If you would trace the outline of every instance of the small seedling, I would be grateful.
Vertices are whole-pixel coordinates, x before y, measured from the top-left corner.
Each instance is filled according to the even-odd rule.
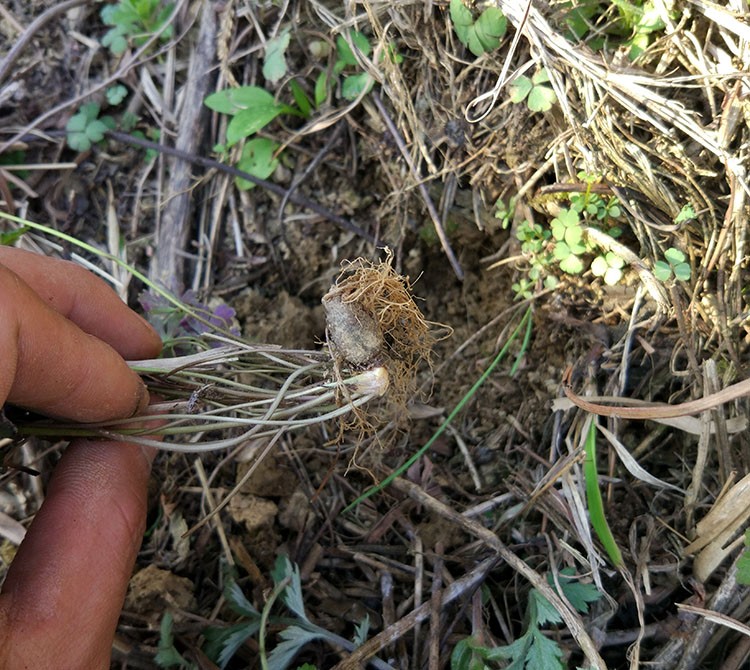
[[[663,282],[669,281],[673,277],[679,281],[688,281],[691,276],[691,268],[689,263],[685,259],[685,254],[681,251],[671,246],[664,254],[665,261],[658,261],[654,263],[653,272],[657,279]]]
[[[124,100],[127,95],[127,88],[120,84],[107,88],[105,92],[105,96],[110,106],[117,106]]]
[[[562,624],[562,617],[546,598],[537,589],[531,589],[528,599],[526,618],[528,623],[524,634],[509,645],[490,648],[482,645],[472,638],[466,638],[458,642],[451,656],[451,670],[488,670],[494,666],[488,663],[505,661],[510,663],[504,667],[515,670],[563,670],[563,651],[555,640],[545,636],[542,629],[546,624]],[[600,599],[602,595],[594,585],[580,582],[576,579],[572,568],[566,568],[560,571],[558,582],[561,591],[575,609],[584,614],[588,612],[589,604]],[[548,575],[548,582],[557,590],[553,580]]]
[[[102,140],[108,130],[115,127],[114,120],[108,116],[99,117],[100,104],[92,102],[81,106],[78,112],[70,118],[66,125],[67,143],[74,151],[84,152],[89,150],[93,144]]]
[[[341,96],[347,100],[355,100],[358,96],[371,90],[374,84],[373,77],[364,71],[352,74],[346,74],[342,81]],[[336,41],[336,48],[338,57],[333,67],[333,74],[337,76],[345,72],[347,68],[360,68],[359,63],[347,40],[340,34]],[[372,50],[372,46],[366,36],[359,31],[353,30],[348,33],[351,41],[355,48],[365,56],[369,56]],[[324,77],[324,86],[327,90],[328,84],[327,73],[320,73]],[[327,98],[327,93],[324,92],[323,99]]]
[[[674,221],[676,225],[688,221],[696,219],[696,213],[692,205],[689,203],[682,207],[680,211]]]
[[[108,5],[102,8],[100,15],[104,25],[112,26],[102,39],[103,46],[108,47],[112,53],[119,56],[124,53],[128,46],[128,42],[132,39],[136,46],[141,46],[155,33],[161,30],[169,19],[174,9],[174,3],[164,3],[160,0],[121,0],[116,4]],[[171,38],[173,32],[172,27],[168,26],[161,33],[161,39],[166,40]]]
[[[524,75],[517,76],[510,86],[511,93],[510,98],[511,102],[516,103],[520,103],[525,101],[530,111],[535,112],[542,112],[549,111],[557,100],[555,92],[549,84],[550,80],[546,68],[540,68],[530,79]]]
[[[471,11],[461,0],[450,0],[450,16],[456,33],[461,43],[469,49],[474,55],[478,57],[489,51],[496,49],[507,30],[507,19],[498,7],[488,6],[475,21]]]
[[[621,279],[623,275],[622,269],[625,263],[623,259],[613,252],[607,252],[606,254],[598,256],[591,262],[591,271],[596,276],[602,277],[605,283],[610,286],[616,285]]]
[[[160,636],[158,648],[158,652],[154,659],[157,665],[162,668],[172,668],[177,667],[187,670],[194,670],[198,666],[187,661],[175,648],[172,630],[173,622],[173,618],[171,612],[167,612],[163,615],[160,627]]]
[[[583,262],[579,257],[588,250],[583,238],[583,230],[578,213],[571,209],[562,209],[558,215],[551,223],[552,236],[557,241],[554,248],[553,255],[557,259],[562,270],[570,274],[579,274],[584,270]]]

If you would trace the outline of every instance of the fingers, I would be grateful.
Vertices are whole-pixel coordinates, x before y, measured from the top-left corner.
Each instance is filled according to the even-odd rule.
[[[84,331],[108,343],[124,358],[128,360],[152,358],[158,355],[161,348],[159,337],[147,322],[127,307],[105,283],[86,270],[74,263],[50,258],[22,250],[0,246],[0,263],[20,276],[49,307],[74,322]]]
[[[0,266],[0,391],[0,401],[6,401],[52,416],[87,422],[100,421],[131,416],[147,405],[148,394],[143,383],[113,348],[98,338],[86,333],[65,317],[45,304],[37,294],[15,274],[5,267]],[[110,316],[106,312],[101,315],[102,320],[112,319],[114,325],[128,321],[128,313],[113,312]],[[65,296],[64,289],[57,289],[57,296]],[[86,312],[74,305],[72,309]],[[86,283],[81,281],[79,288]]]
[[[53,474],[45,502],[33,522],[10,568],[0,596],[0,668],[44,668],[54,659],[58,668],[109,668],[111,645],[127,586],[144,530],[147,501],[147,485],[153,451],[136,445],[80,440],[69,447]]]

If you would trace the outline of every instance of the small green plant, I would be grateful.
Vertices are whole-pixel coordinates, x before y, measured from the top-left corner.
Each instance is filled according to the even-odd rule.
[[[246,597],[235,580],[228,577],[224,593],[227,603],[243,620],[227,628],[208,628],[204,633],[207,642],[204,651],[221,669],[225,668],[238,649],[252,636],[258,635],[261,666],[270,670],[286,670],[305,645],[316,640],[326,641],[334,647],[352,650],[365,642],[370,626],[366,618],[356,628],[353,643],[312,623],[305,612],[299,569],[291,563],[285,555],[277,559],[272,575],[274,588],[267,600],[263,611],[259,612]],[[267,652],[268,623],[285,626],[278,635],[280,641],[271,651]],[[270,613],[278,599],[292,615],[292,617],[275,617]]]
[[[508,670],[563,670],[563,651],[556,641],[545,636],[542,630],[545,625],[562,623],[562,617],[543,595],[534,588],[529,592],[526,616],[526,628],[523,635],[510,644],[491,648],[482,645],[472,638],[466,638],[458,642],[451,656],[451,670],[489,670],[494,666],[489,663],[505,661],[510,663],[504,666]],[[588,612],[589,604],[598,600],[603,596],[593,584],[583,583],[575,579],[573,568],[565,568],[560,572],[558,581],[561,591],[575,609],[584,614]],[[553,579],[548,575],[548,582],[558,591]]]
[[[596,257],[591,264],[591,270],[594,275],[602,278],[607,285],[612,286],[616,285],[621,279],[623,275],[624,260],[612,251]]]
[[[555,92],[549,84],[549,74],[545,68],[541,68],[530,78],[523,75],[517,76],[510,86],[510,100],[514,103],[520,103],[526,101],[526,104],[530,111],[535,112],[542,112],[549,111],[557,100]]]
[[[569,274],[580,274],[584,268],[583,262],[580,257],[589,250],[584,238],[583,228],[578,213],[573,209],[566,209],[562,208],[555,219],[550,224],[552,236],[556,242],[553,253],[554,257],[558,260],[561,270]]]
[[[104,25],[112,26],[102,39],[102,45],[110,49],[113,54],[120,55],[125,52],[131,39],[136,46],[141,46],[155,33],[161,30],[173,12],[174,3],[164,3],[160,0],[120,0],[117,4],[106,5],[101,11],[100,15]],[[166,40],[171,38],[173,32],[172,27],[168,25],[161,34],[161,39]]]
[[[185,670],[195,670],[196,665],[187,661],[175,648],[172,630],[173,624],[173,618],[171,612],[167,612],[163,615],[160,627],[160,636],[158,648],[158,652],[154,659],[157,665],[162,668],[171,668],[178,667]]]
[[[676,225],[687,221],[694,220],[697,216],[695,211],[693,207],[690,203],[686,203],[681,209],[674,221]]]
[[[116,126],[111,116],[100,116],[100,105],[95,102],[82,105],[78,112],[69,119],[66,125],[66,136],[68,145],[73,149],[80,152],[88,151],[94,143],[101,141],[108,130]]]
[[[488,6],[475,21],[471,10],[460,0],[450,0],[450,16],[455,31],[461,43],[469,49],[474,56],[478,57],[489,51],[496,49],[507,30],[507,19],[498,7]]]
[[[690,265],[686,260],[685,254],[681,251],[672,247],[665,251],[664,256],[665,260],[656,261],[654,264],[653,272],[657,279],[663,282],[669,281],[673,277],[679,281],[688,281],[691,276],[691,269]]]
[[[348,100],[353,100],[372,89],[375,80],[366,72],[350,73],[351,69],[360,67],[355,55],[345,36],[339,35],[336,41],[337,58],[330,73],[327,69],[320,73],[315,83],[313,101],[308,97],[300,83],[294,79],[289,80],[289,89],[294,100],[294,105],[281,102],[268,91],[260,86],[244,86],[218,91],[206,97],[204,104],[212,110],[232,116],[226,132],[226,146],[220,144],[214,149],[221,153],[243,140],[250,138],[280,116],[285,115],[306,119],[328,98],[332,80],[342,75],[341,96]],[[265,179],[272,175],[279,163],[278,144],[267,138],[253,138],[246,142],[237,164],[238,168],[258,178]],[[263,72],[266,79],[271,83],[275,83],[285,76],[287,68],[285,55],[291,34],[286,29],[266,45]],[[359,31],[351,30],[348,36],[355,48],[366,56],[371,53],[372,47],[367,37]],[[254,184],[246,180],[237,179],[238,187],[245,190],[253,188]],[[395,62],[400,62],[400,57],[392,50],[385,50]]]

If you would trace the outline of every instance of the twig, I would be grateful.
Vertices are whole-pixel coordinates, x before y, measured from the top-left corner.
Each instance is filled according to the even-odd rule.
[[[136,137],[117,131],[108,131],[107,134],[113,139],[146,149],[151,149],[189,162],[200,166],[214,169],[251,182],[270,192],[283,197],[287,196],[288,190],[272,182],[257,177],[247,172],[212,159],[188,153],[181,150]],[[341,228],[357,235],[368,242],[375,244],[375,238],[370,234],[355,224],[324,207],[318,203],[293,192],[288,198],[289,202],[312,211],[335,224]]]
[[[415,165],[406,148],[404,141],[377,93],[373,93],[373,99],[385,124],[397,145],[410,171],[416,182],[431,218],[442,247],[458,279],[463,281],[464,275],[462,269],[449,243],[436,208],[430,197],[426,186],[420,178]]]
[[[166,191],[167,200],[156,235],[155,251],[150,276],[177,295],[182,295],[184,288],[184,266],[191,225],[190,208],[192,199],[190,186],[193,180],[187,160],[175,159],[173,163]],[[202,118],[206,109],[202,103],[208,93],[215,51],[216,13],[212,2],[204,0],[201,10],[200,28],[195,48],[191,55],[188,68],[189,72],[175,146],[188,154],[195,154],[199,148],[203,137],[203,127]]]
[[[384,648],[410,631],[419,622],[423,621],[429,617],[431,609],[431,602],[427,601],[394,624],[388,627],[357,649],[347,658],[334,667],[333,670],[359,670],[362,664]],[[444,590],[441,602],[441,610],[462,595],[477,588],[497,562],[497,557],[491,557],[478,564],[470,573],[454,582]]]
[[[566,370],[563,380],[563,388],[566,396],[574,405],[588,412],[602,416],[616,417],[630,419],[661,419],[672,418],[701,413],[750,394],[750,378],[741,381],[731,385],[720,391],[710,394],[698,399],[674,405],[659,403],[646,407],[633,407],[609,406],[590,402],[573,392],[570,386],[570,381],[572,374],[572,366]],[[619,398],[613,397],[611,401],[615,402]]]

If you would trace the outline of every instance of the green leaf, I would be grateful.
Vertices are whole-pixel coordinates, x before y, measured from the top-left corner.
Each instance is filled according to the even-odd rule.
[[[241,156],[237,164],[238,168],[260,179],[266,179],[272,175],[280,161],[273,155],[280,145],[267,138],[254,138],[246,143],[243,148]],[[237,178],[237,186],[242,190],[252,189],[256,184],[241,178]]]
[[[312,112],[312,105],[303,88],[297,81],[296,79],[290,79],[289,85],[296,104],[304,118],[309,118]]]
[[[310,642],[324,637],[323,632],[313,631],[294,625],[286,628],[280,632],[279,637],[282,641],[274,648],[268,656],[267,663],[268,670],[286,670],[294,658],[301,650],[304,646]]]
[[[672,274],[672,268],[667,262],[663,261],[657,261],[654,263],[653,272],[654,276],[659,280],[663,282],[667,281],[671,278]]]
[[[260,617],[260,613],[258,611],[247,598],[239,585],[235,579],[228,576],[226,585],[223,591],[223,595],[227,602],[234,611],[239,614],[249,618]]]
[[[328,74],[324,69],[318,76],[315,83],[314,98],[315,107],[318,108],[326,101],[328,94]]]
[[[606,260],[603,256],[597,256],[592,262],[590,268],[593,274],[599,277],[603,277],[609,269],[609,265]]]
[[[565,272],[569,274],[580,274],[583,270],[583,264],[579,257],[573,254],[560,261],[560,268]]]
[[[368,72],[362,72],[358,74],[345,77],[342,84],[342,96],[349,101],[354,100],[361,94],[369,92],[373,88],[374,80]]]
[[[581,227],[576,225],[565,228],[564,240],[572,250],[581,246],[581,241],[583,237],[583,231]],[[577,253],[574,250],[573,253]]]
[[[534,112],[544,112],[550,110],[556,101],[557,99],[555,93],[552,88],[542,85],[533,87],[528,96],[527,104],[529,109]]]
[[[273,95],[261,87],[255,86],[243,86],[219,91],[206,97],[204,104],[211,109],[218,112],[233,115],[243,110],[273,108],[280,108]]]
[[[691,204],[688,203],[682,207],[680,212],[674,220],[675,224],[683,223],[683,222],[695,219],[696,215],[695,211]]]
[[[581,582],[575,577],[575,570],[571,567],[567,567],[560,571],[559,579],[559,583],[563,593],[573,607],[579,612],[584,614],[588,613],[589,609],[588,605],[601,599],[603,595],[594,584]],[[551,586],[555,587],[554,581],[550,574],[547,579]]]
[[[468,46],[469,36],[469,31],[474,23],[472,13],[464,4],[461,0],[451,0],[450,5],[450,15],[454,30],[460,41],[464,46]]]
[[[339,35],[336,40],[337,49],[339,60],[346,66],[359,67],[359,63],[349,44],[343,35]],[[372,48],[367,37],[362,32],[355,30],[349,31],[349,36],[354,46],[365,56],[369,55]]]
[[[260,620],[250,622],[244,622],[225,628],[210,627],[203,630],[203,635],[206,641],[202,650],[214,661],[219,664],[220,668],[225,668],[239,648],[250,638],[258,632],[260,625]]]
[[[369,615],[366,614],[362,620],[355,628],[355,632],[353,640],[355,647],[362,646],[367,639],[369,631],[370,623],[369,619]]]
[[[83,132],[88,124],[88,120],[86,118],[83,114],[79,112],[71,117],[68,121],[66,125],[66,132],[71,133]]]
[[[676,279],[680,281],[688,281],[691,276],[691,266],[687,263],[680,263],[673,268]]]
[[[745,585],[750,585],[750,551],[746,548],[737,561],[737,574],[736,578],[738,583]]]
[[[675,265],[681,263],[685,261],[685,256],[683,252],[678,249],[672,247],[666,250],[664,254],[665,258],[670,264]]]
[[[563,241],[561,241],[556,244],[554,248],[553,255],[558,261],[562,261],[573,255],[568,245]]]
[[[604,282],[609,286],[613,286],[617,284],[622,279],[623,273],[621,269],[617,268],[610,268],[605,272],[604,278]]]
[[[275,84],[285,76],[287,71],[287,65],[285,54],[290,41],[290,30],[287,28],[280,33],[274,38],[268,41],[265,48],[265,53],[262,71],[264,78],[273,84]]]
[[[172,631],[173,618],[171,612],[166,612],[162,618],[160,626],[160,636],[158,648],[158,652],[153,660],[161,667],[166,668],[177,665],[181,667],[188,667],[188,663],[179,653],[174,646]]]
[[[108,128],[106,124],[101,120],[94,120],[88,124],[84,132],[91,142],[97,142],[102,140]]]
[[[532,82],[535,86],[549,82],[550,80],[549,74],[546,68],[542,67],[532,77]]]
[[[532,589],[529,594],[529,609],[531,620],[530,626],[542,626],[549,623],[554,624],[558,624],[562,622],[562,618],[559,613],[549,601],[536,589]]]
[[[531,628],[532,642],[526,655],[526,667],[535,670],[564,670],[564,666],[562,662],[563,655],[563,651],[555,641],[547,638],[540,630]]]
[[[226,137],[227,143],[227,147],[231,147],[238,142],[254,134],[263,128],[283,112],[283,108],[279,106],[269,106],[244,110],[236,114],[232,119],[227,127]]]
[[[530,93],[533,87],[532,80],[523,75],[519,75],[510,85],[510,101],[517,104],[522,102]]]
[[[117,85],[108,88],[105,93],[107,100],[110,105],[115,106],[119,104],[123,101],[127,94],[127,88],[122,85]]]
[[[495,7],[488,7],[482,13],[474,24],[473,29],[477,44],[476,48],[472,48],[472,43],[471,34],[469,37],[469,47],[474,55],[479,56],[488,51],[496,49],[499,45],[502,38],[505,34],[507,29],[507,20],[501,10]]]

